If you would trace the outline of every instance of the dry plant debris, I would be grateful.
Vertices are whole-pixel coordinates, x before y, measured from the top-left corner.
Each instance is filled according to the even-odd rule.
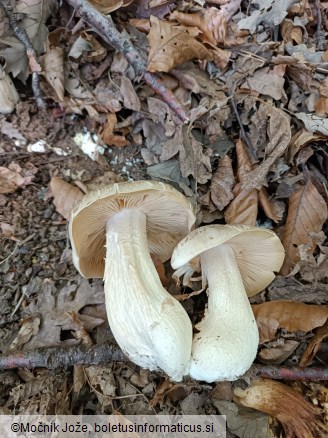
[[[0,0],[0,365],[1,413],[75,413],[118,412],[123,415],[131,413],[226,413],[230,432],[239,437],[281,433],[281,426],[267,415],[280,420],[288,436],[320,436],[325,416],[327,422],[327,389],[312,380],[327,379],[328,232],[327,221],[328,181],[328,44],[327,3],[322,1],[280,0],[257,1],[223,0],[202,1],[96,0],[88,1]],[[81,279],[74,270],[66,226],[72,209],[84,193],[115,182],[146,179],[166,181],[190,198],[197,210],[197,225],[229,223],[263,227],[273,230],[283,243],[287,257],[275,281],[251,300],[260,333],[260,345],[253,371],[245,378],[249,388],[240,380],[234,385],[245,389],[233,399],[233,388],[190,380],[175,385],[160,373],[141,370],[122,357],[107,326],[102,283]],[[170,266],[151,255],[163,286],[180,300],[194,326],[201,321],[207,300],[196,278],[188,288],[174,283]],[[110,344],[110,366],[94,362],[92,354],[86,355],[84,348],[93,351]],[[257,381],[256,371],[272,379],[304,379],[302,384],[279,385],[271,380]],[[40,363],[46,368],[33,370],[5,370],[18,364]],[[53,374],[49,364],[75,367]],[[74,347],[86,361],[72,362]],[[303,425],[297,431],[293,422]]]

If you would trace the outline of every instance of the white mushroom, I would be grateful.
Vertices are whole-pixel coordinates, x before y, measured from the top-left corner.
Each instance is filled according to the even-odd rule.
[[[190,376],[196,379],[210,382],[222,380],[234,380],[246,372],[251,365],[256,355],[259,341],[259,336],[255,318],[247,296],[252,296],[265,288],[274,278],[274,271],[279,271],[284,258],[284,249],[278,237],[270,230],[242,225],[210,225],[196,229],[178,244],[173,253],[170,263],[178,275],[186,274],[189,279],[191,268],[197,266],[197,256],[201,267],[204,286],[208,282],[208,305],[204,317],[196,327],[200,331],[194,336],[190,368]]]
[[[139,181],[126,183],[118,183],[86,195],[72,213],[70,224],[70,235],[72,246],[74,264],[81,274],[87,278],[96,277],[104,277],[105,302],[110,327],[118,344],[131,361],[150,370],[163,369],[172,380],[179,381],[188,371],[192,339],[192,327],[188,316],[182,305],[163,288],[150,254],[154,255],[162,262],[169,259],[175,246],[191,229],[195,221],[195,216],[190,202],[180,193],[170,186],[162,183],[149,181]]]

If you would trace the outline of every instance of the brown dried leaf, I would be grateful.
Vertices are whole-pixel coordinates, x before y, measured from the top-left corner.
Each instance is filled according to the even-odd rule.
[[[320,89],[319,87],[320,95],[320,96],[315,105],[316,114],[319,116],[324,116],[328,114],[328,78],[326,77],[320,84]]]
[[[285,80],[283,74],[281,74],[281,70],[283,65],[273,67],[264,67],[258,70],[241,85],[241,89],[256,91],[260,94],[264,95],[269,96],[276,100],[286,100],[286,95],[284,89]],[[285,67],[284,65],[283,72],[284,74]]]
[[[134,0],[90,0],[90,2],[94,7],[96,9],[103,14],[106,15],[122,7],[125,7],[129,5]]]
[[[254,382],[244,391],[240,388],[236,388],[234,391],[235,396],[234,400],[240,404],[269,414],[277,418],[282,424],[286,434],[286,438],[301,438],[322,437],[327,436],[328,428],[322,423],[319,409],[304,399],[301,394],[286,385],[267,379],[261,379]]]
[[[135,88],[128,77],[123,76],[121,79],[121,85],[120,89],[123,99],[124,107],[125,107],[134,111],[140,111],[141,107],[141,104],[138,96],[135,90]]]
[[[265,188],[263,186],[259,192],[258,191],[258,196],[259,204],[265,213],[267,217],[274,221],[276,223],[280,222],[283,216],[285,209],[285,203],[281,201],[277,200],[270,200],[269,196]]]
[[[112,370],[106,365],[92,365],[85,368],[85,373],[87,377],[87,380],[91,388],[97,397],[102,407],[103,408],[109,405],[112,405],[112,399],[116,394],[116,385],[114,376]]]
[[[326,306],[305,304],[300,302],[294,301],[280,300],[282,301],[274,301],[251,305],[258,325],[260,336],[260,343],[267,342],[275,338],[278,328],[282,328],[286,329],[290,332],[294,332],[299,331],[308,332],[325,324],[328,318],[328,307]]]
[[[15,191],[19,188],[32,183],[33,175],[29,176],[22,176],[22,170],[19,166],[15,167],[9,165],[11,168],[0,167],[0,194],[11,193]]]
[[[324,223],[327,219],[328,214],[326,202],[317,190],[313,183],[309,180],[304,187],[292,194],[289,199],[289,203],[288,214],[284,234],[283,243],[286,253],[285,261],[281,270],[281,275],[287,275],[292,267],[300,260],[298,246],[304,244],[311,244],[311,240],[310,233],[319,233]],[[312,246],[312,254],[315,248],[315,242]]]
[[[203,153],[203,148],[202,144],[197,141],[188,129],[187,127],[183,127],[183,142],[180,148],[179,156],[179,160],[181,172],[183,177],[187,177],[191,175],[201,184],[205,184],[211,177],[211,167],[210,158]]]
[[[262,186],[267,184],[266,177],[271,167],[275,162],[285,151],[290,141],[291,135],[291,131],[289,119],[287,115],[282,110],[278,109],[271,105],[261,103],[262,110],[264,111],[269,119],[267,129],[267,133],[269,140],[265,149],[265,158],[263,162],[256,167],[245,176],[242,185],[243,189],[249,190],[253,188],[260,190]]]
[[[302,44],[303,35],[301,27],[295,25],[291,20],[287,19],[285,19],[281,24],[281,34],[285,42],[293,44],[295,41],[297,45]]]
[[[209,29],[205,19],[201,15],[195,14],[188,14],[180,12],[176,10],[170,15],[169,19],[178,21],[181,24],[185,26],[198,27],[201,32],[200,37],[204,43],[209,43],[216,47],[217,43],[212,31]]]
[[[170,22],[164,21],[152,16],[151,19],[151,29],[148,35],[148,39],[150,44],[150,49],[148,57],[148,65],[147,70],[151,72],[168,72],[176,66],[192,59],[203,59],[212,60],[212,55],[203,44],[197,41],[191,34],[191,28],[186,29],[182,26],[178,26]]]
[[[249,191],[245,190],[242,190],[240,182],[234,188],[233,192],[235,196],[234,198],[226,209],[224,213],[225,220],[227,224],[243,224],[253,226],[255,226],[258,212],[258,192],[255,188]]]
[[[315,335],[310,341],[305,351],[304,352],[299,365],[300,367],[304,367],[309,365],[321,346],[322,341],[327,337],[328,337],[328,320],[324,325],[318,328]]]
[[[235,181],[232,166],[231,160],[228,155],[223,156],[225,157],[220,158],[218,163],[218,167],[212,178],[210,188],[211,195],[211,199],[215,206],[220,210],[224,208],[234,196],[232,192],[232,188]]]
[[[50,180],[50,186],[54,200],[54,204],[57,210],[65,219],[69,219],[71,211],[84,195],[81,190],[74,186],[55,176]]]
[[[56,40],[56,35],[57,34],[53,35],[56,31],[51,34],[49,34],[46,46],[46,51],[44,55],[40,57],[40,61],[42,66],[42,73],[46,80],[50,85],[55,92],[57,97],[59,101],[64,101],[65,89],[64,60],[64,49],[59,46],[59,40],[58,43],[58,47],[51,42]]]
[[[41,324],[39,330],[23,348],[27,350],[42,347],[60,346],[77,344],[79,341],[72,339],[61,341],[61,332],[63,329],[73,331],[77,330],[81,331],[81,321],[84,329],[90,332],[96,327],[104,323],[103,319],[84,315],[78,312],[87,306],[91,305],[104,303],[103,285],[95,282],[91,286],[88,281],[79,277],[78,284],[71,284],[69,283],[58,292],[52,281],[48,279],[44,280],[38,297],[38,301],[31,302],[26,311],[30,315],[37,315],[41,317]],[[78,324],[76,319],[68,318],[67,315],[70,312],[77,314],[78,318]]]
[[[292,138],[289,147],[289,163],[293,164],[295,156],[302,148],[303,148],[307,145],[313,143],[313,142],[322,140],[323,141],[327,139],[324,135],[315,133],[308,132],[307,130],[303,129],[302,130],[297,132]]]
[[[252,226],[255,226],[258,212],[258,191],[255,189],[249,190],[243,190],[241,184],[244,180],[245,175],[252,169],[252,165],[246,150],[245,144],[240,139],[236,142],[237,164],[237,176],[239,183],[235,185],[233,192],[234,198],[224,212],[226,224],[244,224]]]
[[[280,364],[286,360],[296,349],[300,345],[300,341],[290,340],[284,340],[283,345],[279,345],[275,347],[267,348],[262,348],[258,355],[261,360],[261,362],[265,363],[274,364]]]

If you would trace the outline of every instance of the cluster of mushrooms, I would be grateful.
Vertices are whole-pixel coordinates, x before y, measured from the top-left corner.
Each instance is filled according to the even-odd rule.
[[[258,329],[248,298],[262,290],[274,279],[274,273],[280,270],[284,257],[284,249],[278,237],[271,230],[241,225],[207,225],[193,230],[196,218],[192,205],[186,197],[169,185],[152,181],[136,181],[113,184],[87,194],[72,212],[70,223],[70,235],[74,264],[81,275],[87,278],[104,278],[104,285],[106,309],[111,330],[118,344],[130,360],[142,367],[152,370],[163,370],[173,381],[181,381],[185,375],[204,381],[234,380],[246,372],[256,356],[259,339]],[[195,271],[202,271],[203,286],[208,285],[208,304],[204,317],[196,327],[198,331],[194,336],[190,319],[181,304],[163,288],[151,257],[164,262],[171,258],[176,277],[183,276],[183,283],[187,284]]]

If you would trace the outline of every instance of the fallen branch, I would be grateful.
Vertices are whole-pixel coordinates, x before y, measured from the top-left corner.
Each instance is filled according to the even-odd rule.
[[[61,368],[78,364],[92,365],[114,361],[127,361],[126,357],[118,346],[108,345],[104,344],[102,345],[96,345],[88,348],[84,346],[62,347],[39,348],[34,350],[14,352],[6,355],[0,355],[0,370],[18,368],[24,367],[30,369],[37,367],[41,367],[51,369]]]
[[[11,6],[9,1],[4,0],[0,0],[0,3],[5,14],[9,21],[10,26],[15,34],[18,40],[24,45],[29,62],[29,66],[32,73],[32,88],[36,101],[38,108],[42,109],[46,109],[47,105],[44,99],[40,86],[40,76],[39,74],[42,70],[38,60],[38,56],[25,29],[19,27]]]
[[[250,370],[252,375],[258,377],[264,377],[277,380],[292,380],[307,381],[328,380],[328,367],[310,367],[306,368],[292,367],[287,367],[274,365],[270,365],[254,364]]]
[[[26,368],[30,369],[38,367],[53,369],[71,366],[78,364],[87,366],[118,361],[119,362],[127,362],[128,360],[119,347],[115,345],[102,344],[89,347],[81,346],[40,348],[35,350],[14,352],[6,355],[0,355],[0,370],[18,368]],[[264,377],[279,380],[299,380],[303,381],[308,380],[328,380],[328,367],[312,368],[303,368],[293,367],[289,368],[281,366],[254,364],[247,373],[255,377]]]
[[[146,71],[147,65],[146,61],[135,49],[131,42],[127,39],[123,37],[121,33],[117,30],[110,15],[104,16],[94,8],[91,4],[84,0],[67,0],[65,1],[78,11],[83,19],[97,30],[101,37],[118,51],[124,55],[129,63],[134,69],[137,76],[142,76],[145,81],[167,104],[171,109],[179,118],[182,122],[186,123],[189,119],[189,118],[184,108],[176,99],[174,95],[155,74]]]

